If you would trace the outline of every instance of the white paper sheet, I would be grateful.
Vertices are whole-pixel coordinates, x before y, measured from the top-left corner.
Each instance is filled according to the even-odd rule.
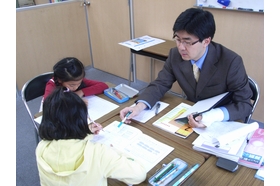
[[[94,137],[91,141],[95,143],[101,143],[115,148],[124,153],[125,153],[138,160],[141,161],[146,168],[147,172],[149,171],[163,159],[174,150],[174,148],[155,139],[143,133],[137,128],[126,124],[122,124],[121,128],[116,127],[119,125],[119,121],[114,121],[103,129],[98,135],[94,135]]]
[[[107,114],[120,106],[104,99],[94,95],[93,96],[89,96],[85,97],[84,98],[88,100],[88,113],[90,117],[93,121],[98,119]],[[42,116],[35,118],[35,121],[40,124],[42,119]]]
[[[227,121],[229,122],[216,122],[212,123],[209,127],[203,128],[193,128],[194,131],[204,137],[208,142],[221,146],[225,145],[243,136],[246,136],[257,129],[259,126],[257,122],[254,122],[250,124],[246,124],[239,122],[231,121]]]
[[[169,104],[164,102],[163,102],[160,101],[156,103],[154,107],[150,110],[144,110],[138,115],[132,118],[134,120],[141,122],[141,123],[145,123],[153,117],[155,116],[155,112],[156,108],[155,107],[157,103],[160,103],[160,107],[158,111],[158,113],[159,113],[166,108]],[[132,105],[131,106],[131,107],[136,105],[134,104]]]

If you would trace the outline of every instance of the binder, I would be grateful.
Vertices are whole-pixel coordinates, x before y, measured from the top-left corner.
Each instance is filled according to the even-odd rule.
[[[231,102],[231,97],[232,93],[230,92],[226,92],[216,96],[202,100],[201,100],[196,103],[183,114],[185,115],[181,115],[183,116],[174,120],[185,123],[188,123],[188,115],[193,114],[193,116],[194,118],[206,112],[211,110],[211,109],[219,107]]]

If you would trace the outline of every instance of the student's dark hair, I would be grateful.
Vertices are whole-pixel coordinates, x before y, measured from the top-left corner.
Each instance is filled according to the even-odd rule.
[[[181,13],[176,20],[173,27],[173,36],[177,31],[184,30],[189,34],[190,34],[194,35],[198,37],[200,42],[204,40],[206,38],[211,37],[211,40],[213,40],[216,28],[215,23],[214,16],[208,11],[198,8],[190,8]]]
[[[74,57],[66,57],[58,62],[53,66],[54,78],[55,83],[58,87],[60,84],[58,83],[58,79],[62,81],[62,82],[75,81],[80,80],[85,77],[85,71],[83,63],[76,58]]]
[[[88,134],[92,134],[88,126],[87,117],[88,119],[88,112],[87,107],[84,101],[75,93],[70,91],[63,87],[58,87],[44,100],[43,104],[42,121],[39,127],[39,135],[41,139],[48,140],[73,139],[84,139]]]

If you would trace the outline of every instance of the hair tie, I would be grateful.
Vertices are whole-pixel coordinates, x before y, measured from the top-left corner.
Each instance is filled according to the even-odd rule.
[[[64,91],[62,92],[70,92],[70,89],[67,87],[63,87],[63,89]]]

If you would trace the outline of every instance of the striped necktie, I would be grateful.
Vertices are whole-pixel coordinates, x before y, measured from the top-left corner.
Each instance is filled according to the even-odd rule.
[[[195,62],[193,65],[193,70],[194,76],[196,80],[197,83],[199,78],[200,73],[199,69],[196,64]]]

